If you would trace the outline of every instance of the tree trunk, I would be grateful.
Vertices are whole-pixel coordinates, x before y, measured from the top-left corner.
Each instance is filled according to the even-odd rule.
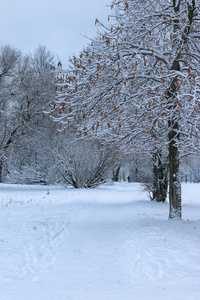
[[[175,141],[175,138],[179,139],[179,135],[177,135],[178,129],[178,125],[176,121],[174,124],[172,120],[169,124],[171,129],[169,133],[169,218],[177,218],[181,219],[182,215],[181,210],[181,185],[179,177],[179,166],[180,162],[179,153],[178,147]]]
[[[0,160],[0,183],[2,183],[3,179],[3,162],[1,158]]]
[[[162,156],[160,151],[158,151],[154,153],[153,162],[153,173],[154,177],[153,182],[153,200],[155,200],[158,202],[166,202],[168,184],[167,175],[167,164],[163,163],[162,160]]]
[[[181,185],[179,177],[179,166],[180,162],[179,153],[178,143],[180,136],[179,126],[178,122],[179,118],[179,113],[180,106],[179,108],[175,100],[177,92],[177,87],[178,75],[173,78],[168,91],[168,96],[169,110],[171,114],[168,124],[169,134],[168,133],[169,147],[169,205],[169,219],[176,218],[181,219],[182,216],[181,211],[182,204],[181,203]],[[176,47],[177,40],[175,38],[173,47],[177,53],[176,58],[173,63],[171,69],[172,70],[180,72],[180,65],[179,58],[180,60],[181,51],[177,50]],[[178,19],[174,21],[174,34],[176,34],[178,30]],[[179,10],[179,6],[177,6],[177,13]]]
[[[121,166],[122,165],[118,165],[116,169],[117,170],[113,170],[113,180],[114,182],[118,182],[119,180],[119,174]]]

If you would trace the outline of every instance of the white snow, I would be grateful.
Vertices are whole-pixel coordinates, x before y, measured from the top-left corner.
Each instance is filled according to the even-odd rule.
[[[105,185],[96,189],[88,190],[57,187],[6,185],[0,184],[0,300],[96,300],[190,300],[200,300],[200,185],[196,184],[182,185],[183,201],[183,221],[168,220],[168,204],[151,202],[143,191],[140,184],[120,183],[109,186]]]

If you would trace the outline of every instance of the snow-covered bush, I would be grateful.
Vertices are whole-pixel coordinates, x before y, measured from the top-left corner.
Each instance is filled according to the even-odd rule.
[[[110,171],[115,161],[113,150],[109,149],[104,149],[105,147],[97,140],[85,140],[73,138],[59,139],[57,145],[52,151],[52,158],[54,161],[54,170],[59,173],[62,178],[62,181],[77,188],[81,188],[83,187],[88,188],[95,187],[100,184],[108,180],[110,175]]]

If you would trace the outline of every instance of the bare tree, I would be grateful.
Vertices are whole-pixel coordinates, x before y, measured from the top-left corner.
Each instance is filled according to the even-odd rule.
[[[35,143],[39,140],[48,126],[49,126],[48,121],[43,120],[43,112],[53,99],[55,95],[55,90],[54,83],[51,72],[46,67],[47,62],[53,62],[53,57],[45,47],[41,46],[37,49],[33,55],[23,57],[18,51],[8,46],[1,47],[0,56],[0,104],[1,108],[0,115],[1,128],[0,139],[0,181],[2,181],[2,175],[3,161],[6,162],[11,146],[25,155],[25,151],[26,147],[19,149],[16,141],[22,144],[21,138],[23,137],[25,144],[28,143],[33,142],[35,137]]]

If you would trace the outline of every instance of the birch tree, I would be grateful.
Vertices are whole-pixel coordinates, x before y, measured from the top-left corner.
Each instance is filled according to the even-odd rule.
[[[97,38],[80,53],[80,57],[71,59],[71,68],[68,72],[57,71],[57,98],[52,109],[55,119],[59,124],[58,130],[63,130],[71,126],[76,126],[80,134],[86,135],[93,132],[115,142],[125,140],[129,142],[137,142],[136,137],[144,140],[144,148],[147,141],[154,140],[158,146],[162,143],[168,147],[169,180],[169,218],[181,218],[181,186],[179,176],[180,155],[189,153],[192,147],[198,146],[199,123],[199,110],[200,106],[199,97],[199,65],[200,61],[199,40],[199,14],[200,0],[154,0],[150,1],[144,0],[118,0],[112,2],[110,20],[110,26],[106,27],[97,20],[95,22],[101,26]]]

